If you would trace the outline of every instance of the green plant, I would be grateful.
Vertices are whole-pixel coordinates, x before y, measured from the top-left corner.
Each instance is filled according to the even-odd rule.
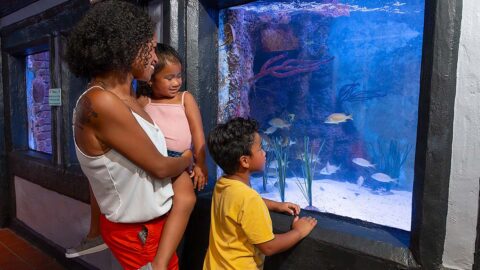
[[[378,139],[376,144],[370,144],[370,148],[374,159],[377,165],[377,169],[389,175],[390,177],[399,179],[400,171],[406,160],[412,148],[410,144],[406,143],[402,144],[396,140],[385,141],[381,139]]]
[[[274,157],[273,153],[272,153],[271,149],[267,140],[262,140],[262,142],[263,148],[266,153],[266,162],[264,170],[262,177],[262,184],[263,192],[268,192],[267,188],[270,168],[271,163]]]
[[[304,152],[302,156],[302,170],[304,178],[302,183],[297,178],[297,184],[302,193],[302,194],[307,201],[309,205],[304,209],[310,210],[314,210],[318,211],[318,209],[312,205],[313,201],[312,182],[313,182],[315,169],[318,162],[318,160],[314,160],[319,156],[324,144],[324,140],[322,143],[318,151],[315,156],[313,149],[310,144],[310,140],[308,136],[304,136]]]
[[[281,142],[283,141],[280,137],[275,137],[273,141],[273,150],[275,155],[274,155],[277,162],[278,187],[281,200],[283,203],[285,200],[285,194],[286,178],[287,160],[288,156],[289,144],[285,145]]]

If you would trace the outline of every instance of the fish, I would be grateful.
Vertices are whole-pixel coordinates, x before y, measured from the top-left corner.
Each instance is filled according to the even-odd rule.
[[[274,133],[277,129],[277,127],[271,126],[270,127],[262,133],[269,135]]]
[[[393,178],[392,179],[389,175],[382,173],[376,173],[372,175],[371,174],[371,178],[377,181],[385,183],[395,182],[398,180]]]
[[[317,156],[310,157],[311,156],[309,154],[308,158],[309,156],[310,158],[310,162],[313,163],[320,163],[320,158]],[[305,157],[305,155],[302,151],[302,153],[298,153],[296,156],[296,160],[299,160],[304,161]]]
[[[288,116],[289,122],[290,122],[294,121],[295,117],[295,114],[291,113],[292,114],[288,114]]]
[[[282,145],[282,146],[287,147],[285,146],[290,146],[296,144],[296,141],[294,140],[289,140],[291,139],[287,137],[283,140]]]
[[[278,168],[278,162],[275,160],[271,161],[268,165],[268,168],[274,169]]]
[[[359,176],[357,180],[357,186],[360,187],[363,185],[365,178],[363,176]]]
[[[351,120],[353,121],[352,115],[347,115],[344,113],[333,113],[328,116],[324,122],[324,123],[331,124],[337,124],[345,122],[347,122],[347,120]]]
[[[369,168],[367,167],[375,168],[375,164],[371,164],[369,161],[362,158],[354,158],[353,157],[352,162],[362,167],[366,167]]]
[[[275,127],[281,129],[285,128],[289,128],[291,125],[286,122],[282,119],[278,118],[272,118],[268,123],[273,127]]]
[[[227,46],[230,45],[235,42],[235,31],[232,25],[228,23],[226,23],[223,28],[224,32],[225,40],[223,44],[218,46],[219,47],[221,47],[227,45]]]
[[[340,166],[336,166],[331,164],[327,161],[327,162],[326,166],[322,169],[321,168],[320,174],[325,175],[330,175],[335,173],[341,168],[341,164]]]

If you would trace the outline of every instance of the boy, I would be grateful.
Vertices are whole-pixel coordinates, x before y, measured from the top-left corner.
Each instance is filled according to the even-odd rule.
[[[250,173],[264,169],[266,155],[261,146],[261,138],[258,132],[258,124],[255,120],[240,118],[234,118],[226,123],[218,125],[209,135],[207,144],[212,157],[225,173],[217,182],[213,191],[211,214],[211,224],[208,249],[204,263],[203,270],[259,270],[263,269],[264,255],[269,256],[289,249],[310,233],[317,223],[316,219],[309,217],[298,218],[300,207],[292,203],[282,203],[263,199],[255,190],[250,187]],[[282,234],[273,234],[272,223],[268,210],[296,215],[292,224],[292,230]]]

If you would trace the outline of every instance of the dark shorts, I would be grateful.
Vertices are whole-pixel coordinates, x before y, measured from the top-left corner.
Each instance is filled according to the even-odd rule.
[[[169,157],[179,157],[184,153],[168,150],[167,150],[167,153]]]

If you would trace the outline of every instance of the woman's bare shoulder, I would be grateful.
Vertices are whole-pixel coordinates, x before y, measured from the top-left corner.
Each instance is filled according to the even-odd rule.
[[[114,94],[109,91],[98,88],[93,88],[87,92],[80,98],[76,107],[76,121],[81,125],[94,125],[100,118],[105,120],[112,117],[119,116],[129,112],[125,104]]]

